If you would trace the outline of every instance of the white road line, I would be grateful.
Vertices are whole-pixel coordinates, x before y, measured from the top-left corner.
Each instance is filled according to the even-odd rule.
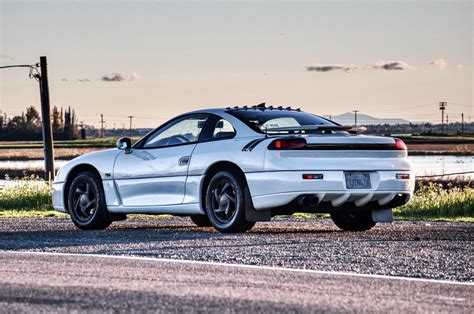
[[[236,268],[262,270],[278,271],[304,273],[312,274],[344,276],[367,278],[390,280],[396,280],[442,284],[455,285],[474,286],[474,282],[464,282],[444,280],[429,279],[409,277],[369,274],[348,272],[330,271],[326,271],[307,269],[290,268],[280,267],[237,264],[231,264],[227,263],[187,260],[159,258],[136,256],[112,255],[93,254],[81,253],[70,253],[48,252],[24,251],[4,251],[0,250],[0,254],[5,253],[15,255],[32,255],[55,256],[67,257],[67,256],[99,258],[114,259],[133,260],[159,262],[185,264],[190,264],[227,267]]]

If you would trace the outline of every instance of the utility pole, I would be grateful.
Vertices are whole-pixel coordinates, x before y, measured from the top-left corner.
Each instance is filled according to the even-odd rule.
[[[449,116],[450,115],[446,114],[446,133],[450,132],[449,131]]]
[[[442,116],[442,132],[440,133],[444,134],[444,112],[447,106],[447,102],[439,102],[439,109],[441,110]]]
[[[132,137],[132,119],[135,117],[133,116],[128,116],[129,120],[130,118],[129,134],[130,138]]]
[[[461,133],[464,134],[464,113],[461,113]]]
[[[355,120],[354,124],[357,129],[357,112],[358,114],[359,110],[353,110],[354,114],[354,122]]]
[[[30,72],[29,77],[35,79],[39,82],[41,106],[41,121],[43,140],[45,167],[45,180],[49,181],[54,180],[55,173],[54,164],[54,155],[53,136],[51,124],[49,86],[47,68],[47,60],[46,56],[40,56],[40,62],[33,65],[24,64],[18,65],[12,65],[0,66],[0,69],[15,68],[29,68]],[[38,71],[38,66],[41,69]],[[7,116],[5,115],[5,121]]]
[[[54,154],[53,137],[51,125],[50,108],[50,100],[48,79],[47,68],[47,60],[46,56],[40,56],[40,67],[41,73],[39,76],[39,81],[41,100],[42,128],[44,148],[45,168],[45,179],[49,181],[54,179],[55,172],[54,167]]]
[[[100,122],[101,124],[101,128],[99,137],[102,138],[104,137],[104,124],[105,122],[103,118],[103,114],[101,114],[101,118]]]

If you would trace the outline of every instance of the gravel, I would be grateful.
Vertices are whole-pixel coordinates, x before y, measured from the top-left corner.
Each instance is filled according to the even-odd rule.
[[[250,232],[243,234],[221,234],[210,228],[195,227],[188,218],[134,219],[114,223],[109,229],[100,231],[87,231],[77,230],[69,219],[0,219],[0,250],[35,251],[129,255],[218,262],[311,269],[329,271],[339,271],[473,282],[472,267],[473,237],[474,223],[426,222],[397,222],[390,224],[379,224],[373,229],[365,233],[340,231],[328,219],[276,219],[271,222],[257,224]]]

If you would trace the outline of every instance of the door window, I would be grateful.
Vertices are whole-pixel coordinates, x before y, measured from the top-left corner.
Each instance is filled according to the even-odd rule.
[[[198,140],[208,116],[200,115],[183,118],[173,122],[168,126],[158,131],[149,137],[142,148],[152,148],[172,146],[192,143],[196,143]]]

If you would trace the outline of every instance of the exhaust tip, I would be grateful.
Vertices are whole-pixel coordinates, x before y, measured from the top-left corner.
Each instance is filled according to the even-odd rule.
[[[316,196],[304,195],[299,197],[298,197],[297,201],[298,205],[302,206],[303,207],[307,207],[316,206],[319,202],[319,198]]]
[[[300,196],[297,201],[300,206],[304,206],[306,207],[310,205],[311,203],[311,199],[307,196]]]

